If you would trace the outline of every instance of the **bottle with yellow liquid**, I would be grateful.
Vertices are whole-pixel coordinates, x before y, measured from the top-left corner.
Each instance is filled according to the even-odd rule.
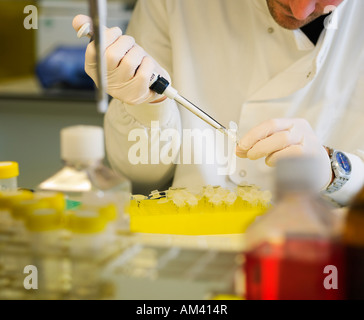
[[[346,260],[346,285],[347,289],[346,298],[352,300],[360,300],[364,299],[364,186],[362,189],[353,200],[350,206],[346,217],[344,231],[344,237]]]

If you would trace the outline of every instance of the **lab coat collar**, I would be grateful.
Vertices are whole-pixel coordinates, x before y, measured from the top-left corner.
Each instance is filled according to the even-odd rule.
[[[344,8],[347,4],[347,0],[340,4],[338,8],[325,20],[325,29],[320,38],[319,42],[326,38],[325,34],[327,33],[331,34],[336,31],[335,27],[337,26],[338,21],[342,15]],[[292,30],[291,33],[296,43],[298,50],[309,51],[314,50],[315,46],[305,34],[299,29],[295,30]],[[266,0],[253,0],[254,3],[258,10],[264,13],[268,17],[268,21],[273,24],[277,28],[283,28],[278,25],[271,15],[267,5]],[[332,19],[329,28],[328,26],[330,19]],[[330,33],[326,31],[331,30]],[[318,43],[316,46],[320,44]]]
[[[334,39],[337,29],[338,21],[342,21],[346,2],[344,2],[330,17],[335,20],[329,26],[324,29],[316,46],[303,57],[281,72],[271,79],[262,87],[253,94],[248,100],[252,102],[257,101],[261,101],[274,100],[287,97],[302,89],[312,81],[320,71],[326,60]],[[257,0],[256,3],[262,4],[267,2],[264,0]],[[268,15],[269,11],[265,3],[265,5]],[[296,30],[302,33],[302,31]],[[304,38],[300,40],[302,42]]]
[[[283,28],[279,25],[276,22],[271,15],[268,8],[266,0],[257,0],[253,1],[257,9],[265,14],[267,18],[267,22],[275,28],[278,29],[284,29],[284,31],[289,32],[290,32],[293,38],[296,43],[297,47],[298,50],[307,51],[312,50],[316,47],[315,46],[310,40],[300,29],[291,31]]]

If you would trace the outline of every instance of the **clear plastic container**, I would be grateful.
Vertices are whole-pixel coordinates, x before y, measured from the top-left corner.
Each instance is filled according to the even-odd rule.
[[[60,193],[46,192],[36,193],[25,190],[20,191],[8,191],[0,192],[0,299],[13,299],[17,300],[30,299],[45,299],[62,298],[66,290],[64,278],[67,266],[66,242],[63,235],[62,222],[63,211],[65,207],[64,195]],[[33,264],[38,270],[38,290],[27,290],[24,286],[25,273],[23,268]]]
[[[11,215],[14,221],[14,225],[17,229],[17,238],[20,242],[24,237],[23,241],[27,241],[28,235],[29,237],[28,231],[25,227],[24,223],[30,213],[37,209],[42,209],[51,208],[57,210],[57,212],[63,212],[65,209],[65,199],[63,193],[47,192],[39,192],[35,193],[31,193],[31,197],[27,198],[19,199],[13,202],[11,209]]]
[[[30,299],[49,300],[56,300],[63,299],[68,295],[70,288],[69,278],[70,270],[70,263],[68,253],[68,243],[64,236],[63,222],[64,220],[63,212],[49,206],[48,207],[28,209],[25,219],[25,224],[29,232],[30,238],[31,250],[30,264],[37,268],[38,276],[38,289],[29,291]]]
[[[7,162],[0,162],[0,191],[15,190],[17,190],[18,185],[17,180],[18,175],[19,177],[19,167],[17,162],[5,161]]]
[[[60,138],[61,140],[61,157],[64,163],[64,167],[54,175],[40,184],[37,189],[38,190],[62,192],[66,196],[67,204],[67,209],[75,209],[82,203],[84,195],[88,193],[96,195],[100,199],[103,197],[109,198],[115,197],[120,209],[120,215],[124,214],[123,212],[126,202],[130,200],[131,190],[131,183],[127,178],[117,174],[103,163],[105,155],[103,128],[95,126],[86,126],[80,125],[65,128],[61,130]]]
[[[345,284],[342,277],[344,273],[343,258],[343,248],[338,227],[341,223],[333,212],[331,207],[319,197],[319,193],[315,186],[315,178],[319,171],[315,158],[302,158],[280,159],[276,169],[276,200],[272,209],[249,227],[246,233],[245,271],[246,279],[246,298],[250,300],[291,300],[296,299],[303,300],[344,299]],[[338,289],[333,289],[325,286],[325,266],[335,266],[338,276]]]
[[[71,290],[70,299],[85,300],[90,300],[99,299],[100,295],[100,275],[103,265],[118,252],[117,246],[111,230],[107,228],[109,221],[110,213],[107,208],[100,210],[88,208],[69,212],[67,219],[67,228],[70,232],[70,244],[71,278],[72,288]]]
[[[11,213],[14,205],[19,202],[33,198],[32,192],[28,191],[4,191],[0,193],[0,299],[20,299],[24,291],[23,284],[19,282],[19,277],[23,277],[24,260],[29,252],[29,239],[25,236],[23,223],[15,220]]]

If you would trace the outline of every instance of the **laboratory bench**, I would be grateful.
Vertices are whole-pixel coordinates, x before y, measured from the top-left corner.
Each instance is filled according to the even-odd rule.
[[[99,270],[101,294],[97,298],[106,299],[139,300],[203,300],[216,299],[220,296],[231,299],[243,299],[245,290],[245,276],[243,271],[245,244],[245,233],[188,235],[180,234],[168,234],[127,231],[118,235],[119,253]],[[104,115],[98,112],[94,91],[83,91],[54,89],[46,91],[40,89],[36,81],[30,78],[0,85],[0,161],[15,161],[19,163],[20,173],[18,179],[18,186],[27,189],[34,189],[38,184],[58,171],[63,166],[60,156],[60,130],[65,127],[76,125],[92,125],[103,126]],[[334,212],[343,218],[346,213],[346,208],[339,208]],[[58,292],[56,298],[61,298],[63,294]]]
[[[213,299],[221,294],[234,294],[234,281],[236,274],[236,264],[243,245],[243,235],[212,235],[192,236],[144,233],[130,233],[120,236],[123,247],[118,256],[102,272],[102,299],[148,300],[190,300]],[[65,127],[79,124],[103,126],[104,115],[98,112],[94,92],[66,91],[40,91],[32,80],[25,80],[21,83],[9,85],[2,91],[0,85],[0,161],[15,161],[19,163],[18,187],[32,189],[41,182],[55,173],[63,166],[60,157],[60,130]]]

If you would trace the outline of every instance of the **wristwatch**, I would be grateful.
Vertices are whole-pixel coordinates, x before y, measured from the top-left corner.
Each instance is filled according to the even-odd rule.
[[[343,152],[339,151],[326,147],[328,151],[334,176],[333,180],[330,184],[326,189],[326,193],[332,193],[337,191],[341,189],[344,185],[350,178],[352,169],[350,159]]]

